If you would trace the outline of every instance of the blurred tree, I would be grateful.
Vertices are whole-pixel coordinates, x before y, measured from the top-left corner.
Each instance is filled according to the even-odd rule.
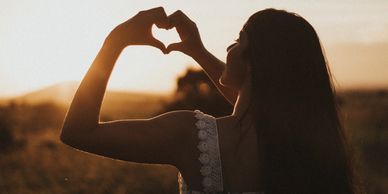
[[[211,81],[203,70],[195,70],[191,68],[188,68],[185,74],[177,79],[177,89],[175,93],[175,99],[171,103],[167,104],[163,110],[159,113],[175,110],[180,110],[184,109],[191,110],[199,109],[205,113],[215,116],[225,116],[231,114],[233,110],[233,106],[226,100]]]

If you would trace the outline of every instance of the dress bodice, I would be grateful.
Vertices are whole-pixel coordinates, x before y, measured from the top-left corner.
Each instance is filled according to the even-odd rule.
[[[217,193],[240,194],[263,194],[263,192],[232,192],[224,191],[223,184],[222,167],[219,142],[217,125],[216,118],[210,115],[204,113],[199,110],[195,110],[195,116],[197,120],[195,124],[198,130],[197,137],[198,135],[199,141],[197,147],[200,151],[200,154],[198,158],[202,165],[200,171],[201,175],[203,176],[202,181],[203,191],[191,190],[188,185],[184,180],[182,174],[178,171],[178,178],[179,190],[180,194],[194,194]]]

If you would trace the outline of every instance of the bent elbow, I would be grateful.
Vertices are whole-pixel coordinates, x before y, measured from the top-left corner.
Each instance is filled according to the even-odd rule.
[[[68,126],[64,125],[66,126],[62,127],[61,133],[59,137],[60,141],[65,144],[73,147],[77,147],[77,142],[81,141],[80,140],[80,134],[74,132],[81,131],[76,129],[71,128],[71,130]]]
[[[72,125],[73,127],[70,127],[70,125],[64,125],[62,128],[61,133],[59,137],[60,141],[65,144],[78,149],[84,146],[85,143],[90,135],[91,134],[93,134],[93,130],[83,130],[86,128],[81,126],[74,127],[77,125]],[[92,127],[88,127],[88,129],[95,129]]]
[[[59,138],[61,142],[67,145],[74,146],[74,140],[75,138],[71,135],[65,132],[64,132],[63,128]]]
[[[98,125],[98,118],[97,120],[86,117],[87,118],[77,115],[68,113],[65,118],[62,124],[61,133],[59,138],[61,142],[72,146],[76,145],[75,143],[80,141],[86,134],[90,134],[90,131],[93,131]]]

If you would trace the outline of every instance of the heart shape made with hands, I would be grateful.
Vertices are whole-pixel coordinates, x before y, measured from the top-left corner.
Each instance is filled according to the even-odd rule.
[[[160,27],[159,27],[155,24],[153,24],[152,29],[152,36],[163,43],[167,49],[168,45],[169,45],[173,43],[177,43],[182,42],[182,41],[179,36],[178,32],[177,32],[175,27],[169,28],[171,29],[167,29]]]

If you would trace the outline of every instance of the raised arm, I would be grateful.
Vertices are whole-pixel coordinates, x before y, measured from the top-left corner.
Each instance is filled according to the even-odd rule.
[[[219,78],[220,78],[225,67],[225,63],[218,59],[205,48],[203,44],[197,27],[195,23],[186,16],[182,11],[178,10],[169,16],[169,21],[175,26],[180,37],[183,42],[177,43],[173,43],[167,47],[167,53],[174,51],[179,51],[184,53],[190,56],[203,68],[205,72],[215,85],[224,97],[233,105],[234,105],[237,99],[238,92],[230,88],[225,87],[219,83]]]
[[[183,145],[185,126],[195,121],[190,119],[194,118],[192,111],[175,111],[166,113],[150,119],[132,119],[104,122],[99,122],[100,109],[109,78],[115,63],[121,52],[126,46],[133,45],[150,45],[158,48],[165,52],[164,44],[152,37],[151,28],[153,24],[163,28],[170,28],[167,17],[162,7],[142,11],[127,21],[119,25],[110,33],[81,83],[74,97],[65,119],[63,125],[60,137],[61,141],[71,146],[84,151],[112,158],[135,162],[150,163],[160,163],[175,164],[177,160],[176,156],[180,155],[178,147]]]
[[[224,86],[220,84],[219,80],[225,67],[225,63],[220,60],[207,50],[203,49],[198,51],[198,54],[194,55],[193,59],[203,68],[205,72],[212,81],[223,96],[234,106],[236,102],[238,96],[238,92],[237,91],[230,88]]]

